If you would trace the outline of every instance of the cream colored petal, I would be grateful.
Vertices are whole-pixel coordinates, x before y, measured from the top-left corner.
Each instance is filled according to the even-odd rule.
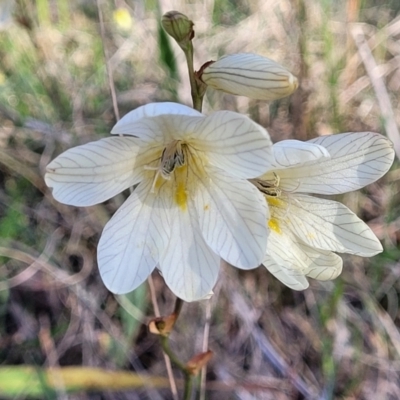
[[[307,254],[297,244],[298,239],[293,236],[288,228],[282,224],[279,224],[279,230],[277,227],[278,226],[275,222],[275,229],[271,230],[268,238],[266,254],[274,259],[277,264],[288,271],[288,273],[296,276],[300,275],[304,275],[311,262],[311,261]]]
[[[266,248],[268,230],[265,222],[268,216],[268,210],[264,198],[258,190],[247,181],[231,177],[221,171],[214,170],[210,175],[210,179],[204,179],[200,177],[197,183],[198,187],[194,197],[194,202],[199,219],[200,229],[207,243],[213,251],[226,261],[236,267],[243,269],[257,268],[261,264]]]
[[[147,279],[159,261],[161,254],[165,251],[170,234],[170,222],[169,213],[171,209],[171,200],[154,194],[150,192],[152,182],[143,180],[106,225],[104,229],[98,245],[98,263],[101,276],[108,289],[114,293],[123,294],[132,291]]]
[[[322,281],[332,280],[336,278],[341,274],[343,265],[343,261],[341,257],[334,253],[329,251],[321,250],[313,248],[301,243],[297,243],[307,254],[312,262],[309,266],[304,272],[307,277]]]
[[[283,197],[277,201],[271,212],[281,223],[286,225],[297,237],[310,246],[321,249],[354,254],[367,257],[375,255],[383,250],[379,241],[368,226],[343,204],[334,201],[322,199],[304,195],[297,194],[287,197]]]
[[[48,186],[53,189],[53,195],[56,200],[65,204],[80,206],[88,206],[103,202],[119,193],[125,189],[138,183],[141,178],[142,168],[136,167],[137,156],[141,149],[136,138],[107,138],[70,149],[60,155],[49,164],[46,169],[45,181]]]
[[[195,149],[204,153],[211,164],[241,178],[253,178],[259,176],[272,167],[272,144],[268,132],[262,127],[245,116],[229,111],[219,111],[203,119],[198,119],[188,126],[187,130],[193,134],[190,139],[190,146]]]
[[[160,269],[167,285],[176,296],[188,302],[200,300],[208,296],[215,284],[219,273],[220,259],[209,247],[204,240],[200,231],[197,218],[190,207],[184,211],[179,208],[175,208],[171,221],[170,229],[171,233],[170,240],[160,260]]]
[[[307,245],[297,238],[284,224],[279,224],[279,232],[272,230],[268,240],[267,253],[263,261],[268,270],[286,285],[296,290],[302,290],[308,286],[305,276],[320,280],[329,280],[334,279],[342,272],[342,259],[337,255],[330,251],[316,249]]]
[[[294,290],[298,290],[298,291],[307,289],[310,286],[306,278],[302,273],[288,270],[276,263],[272,257],[266,255],[263,260],[263,264],[271,274],[275,276],[278,280],[288,287]]]
[[[284,140],[273,145],[273,152],[275,163],[277,168],[284,168],[291,167],[330,158],[329,152],[322,146],[316,144],[294,140]]]
[[[346,133],[320,137],[309,142],[326,147],[331,156],[331,160],[321,160],[312,165],[300,166],[283,170],[275,171],[281,178],[280,185],[283,190],[307,193],[326,194],[339,194],[359,189],[375,181],[381,177],[388,171],[394,160],[394,152],[392,143],[386,138],[378,133],[368,132],[360,132],[356,133]]]
[[[240,95],[259,100],[273,100],[288,96],[298,88],[298,80],[286,68],[274,61],[256,54],[248,54],[242,53],[225,56],[205,68],[201,78],[206,84],[212,88],[236,95]]]
[[[169,102],[162,102],[160,103],[150,103],[143,106],[139,107],[122,117],[113,128],[111,132],[113,134],[123,134],[141,137],[143,132],[140,128],[136,127],[136,123],[144,118],[156,117],[162,115],[182,115],[203,117],[203,114],[187,106],[181,104]]]
[[[323,147],[313,143],[297,141],[298,140],[284,140],[274,144],[272,148],[273,156],[273,160],[270,160],[271,166],[271,170],[259,177],[258,179],[270,181],[275,179],[276,175],[282,175],[280,169],[285,168],[289,168],[297,166],[301,167],[305,165],[314,164],[318,161],[324,160],[324,161],[330,158],[329,152]]]

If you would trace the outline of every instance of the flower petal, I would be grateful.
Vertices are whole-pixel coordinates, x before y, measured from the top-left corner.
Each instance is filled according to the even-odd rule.
[[[298,291],[307,289],[310,286],[306,278],[302,273],[298,272],[290,271],[281,266],[276,263],[272,257],[266,255],[263,260],[263,264],[272,275],[273,275],[286,286],[294,290],[298,290]]]
[[[236,95],[241,95],[260,100],[273,100],[288,96],[298,87],[298,80],[285,67],[270,59],[254,54],[239,53],[225,56],[205,68],[202,74],[201,79],[209,86],[215,89]]]
[[[144,118],[160,116],[161,115],[182,115],[203,117],[203,114],[187,106],[171,102],[163,102],[161,103],[150,103],[143,106],[139,107],[122,117],[113,128],[111,132],[113,134],[123,134],[136,136],[140,137],[142,131],[138,128],[137,132],[131,125]]]
[[[204,238],[213,251],[230,264],[242,269],[249,269],[258,267],[261,263],[265,253],[268,231],[266,223],[268,216],[268,210],[265,200],[259,191],[247,181],[231,177],[221,171],[214,169],[210,175],[213,179],[203,179],[199,175],[198,188],[194,201],[199,218],[200,228]]]
[[[272,205],[271,213],[291,230],[300,239],[310,246],[321,249],[353,254],[364,256],[372,256],[382,251],[382,247],[379,241],[369,227],[350,210],[345,206],[338,202],[313,197],[305,195],[296,194],[288,197],[282,197]]]
[[[266,254],[274,259],[277,264],[289,271],[289,275],[304,275],[304,271],[308,268],[311,262],[309,257],[297,243],[299,241],[284,225],[280,224],[278,229],[275,221],[274,227],[276,228],[271,230],[268,238]]]
[[[213,253],[204,240],[198,226],[197,218],[192,214],[193,210],[189,207],[184,211],[176,207],[171,222],[170,228],[172,233],[165,252],[160,259],[160,268],[166,283],[176,296],[188,302],[199,300],[207,296],[215,285],[219,272],[220,258],[214,253]]]
[[[293,234],[285,225],[280,225],[279,233],[276,229],[271,231],[268,241],[267,253],[263,261],[268,270],[286,285],[297,290],[301,290],[305,288],[298,285],[300,281],[305,285],[306,279],[300,276],[308,276],[320,280],[330,280],[335,278],[342,272],[342,259],[337,255],[330,251],[316,249],[307,245],[297,238]]]
[[[46,169],[45,181],[47,185],[53,189],[53,195],[55,199],[65,204],[80,206],[88,206],[100,203],[114,196],[127,188],[136,184],[140,179],[140,169],[135,169],[136,157],[140,149],[136,138],[107,138],[70,149],[60,155],[49,164]]]
[[[346,133],[320,137],[309,142],[325,147],[331,155],[331,159],[318,161],[313,165],[301,166],[291,169],[275,171],[280,178],[280,186],[283,190],[306,193],[329,194],[339,194],[359,189],[375,181],[381,177],[388,171],[394,160],[394,152],[392,143],[386,138],[378,133],[368,132],[360,132],[356,133]]]
[[[307,142],[303,142],[295,140],[284,140],[273,145],[273,153],[275,160],[275,164],[277,168],[285,168],[308,163],[323,159],[330,159],[330,154],[324,147],[317,144]]]
[[[166,248],[169,234],[166,230],[170,223],[168,216],[171,204],[165,204],[168,199],[150,193],[151,181],[143,181],[139,185],[106,225],[104,229],[98,245],[98,263],[101,276],[108,289],[114,293],[123,294],[131,291],[138,287],[151,273],[159,261],[160,256]]]
[[[257,177],[264,173],[267,169],[272,168],[272,143],[268,133],[264,128],[257,124],[247,117],[231,111],[218,111],[203,119],[198,119],[189,127],[193,134],[190,143],[195,149],[205,153],[210,163],[230,173],[244,179]]]
[[[313,248],[299,242],[298,244],[305,251],[312,261],[313,262],[309,266],[304,272],[306,276],[318,280],[323,281],[332,280],[336,278],[341,274],[343,265],[343,261],[341,257],[334,253],[329,251],[321,250]]]

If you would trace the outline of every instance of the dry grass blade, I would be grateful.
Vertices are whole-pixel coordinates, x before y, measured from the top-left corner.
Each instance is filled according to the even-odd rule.
[[[101,0],[96,1],[98,13],[100,26],[101,37],[102,39],[105,62],[107,72],[108,82],[112,99],[112,102],[116,119],[118,121],[120,118],[115,87],[112,70],[109,60],[106,44],[105,37],[105,30],[102,10],[101,9]]]
[[[358,49],[358,51],[371,81],[373,87],[378,101],[387,135],[389,139],[393,142],[394,148],[397,156],[400,160],[400,133],[396,123],[392,106],[386,87],[378,71],[378,67],[367,43],[362,29],[359,25],[355,25],[351,30],[352,35]]]
[[[277,351],[253,319],[252,315],[254,315],[250,306],[240,293],[234,292],[231,299],[236,313],[242,320],[244,325],[248,329],[249,333],[254,339],[264,355],[275,368],[284,376],[286,376],[296,389],[307,399],[317,399],[319,390],[310,383],[305,382],[288,364]]]

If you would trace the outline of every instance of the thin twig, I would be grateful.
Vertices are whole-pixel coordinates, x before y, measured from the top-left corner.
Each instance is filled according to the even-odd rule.
[[[209,340],[210,325],[211,315],[211,300],[212,299],[208,300],[206,304],[205,317],[205,322],[203,336],[202,352],[204,353],[208,350]],[[206,378],[207,364],[202,368],[201,372],[200,385],[200,392],[199,399],[201,400],[205,400],[206,384]]]
[[[112,70],[109,64],[109,59],[107,53],[105,37],[105,32],[104,25],[103,16],[100,5],[100,0],[97,0],[98,15],[99,15],[100,30],[103,46],[103,50],[104,54],[107,73],[110,90],[112,99],[113,107],[117,122],[120,118],[116,94],[115,87],[113,79]]]
[[[247,327],[249,332],[259,346],[262,353],[281,374],[287,377],[296,389],[307,399],[319,399],[322,397],[317,395],[317,389],[310,384],[301,379],[276,350],[274,346],[265,335],[253,319],[251,309],[241,294],[233,292],[232,297],[232,304],[237,314],[243,321],[243,326]]]
[[[177,388],[171,365],[171,361],[167,354],[163,350],[163,354],[167,371],[168,376],[170,384],[171,392],[174,400],[179,400]],[[148,278],[149,289],[154,312],[156,317],[160,317],[161,316],[157,301],[153,279],[151,275]]]

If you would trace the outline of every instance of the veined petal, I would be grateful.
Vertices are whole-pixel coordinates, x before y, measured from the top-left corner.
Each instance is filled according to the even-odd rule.
[[[154,117],[162,115],[173,115],[204,116],[201,113],[187,106],[171,102],[162,102],[160,103],[150,103],[143,106],[139,107],[122,117],[113,128],[111,132],[113,134],[126,134],[140,137],[141,130],[139,128],[137,133],[131,125],[144,118]]]
[[[101,276],[108,289],[114,293],[123,294],[131,291],[138,287],[151,273],[159,261],[161,255],[164,251],[168,243],[170,221],[168,216],[171,206],[166,198],[150,193],[151,181],[143,181],[139,185],[106,225],[103,232],[98,245],[98,263]]]
[[[282,224],[273,218],[268,222],[271,229],[270,233],[268,237],[267,248],[266,254],[274,259],[277,264],[288,271],[289,275],[304,275],[304,273],[312,262],[308,256],[297,243],[298,241],[286,226]]]
[[[313,164],[320,160],[325,160],[330,158],[329,152],[323,147],[319,145],[307,142],[303,142],[295,140],[284,140],[274,144],[272,148],[273,156],[273,160],[271,161],[272,169],[258,178],[261,180],[266,180],[268,181],[273,180],[276,175],[282,176],[280,169],[285,168],[290,168],[296,166],[303,166],[309,164]]]
[[[265,255],[263,262],[263,264],[272,275],[273,275],[286,286],[294,290],[298,290],[298,291],[307,289],[309,287],[309,283],[304,275],[298,271],[290,271],[276,263],[272,257]]]
[[[65,204],[80,206],[88,206],[100,203],[116,195],[125,189],[138,183],[141,178],[141,168],[135,168],[136,158],[140,150],[137,139],[133,138],[118,138],[108,138],[82,145],[68,150],[60,155],[49,164],[46,169],[45,181],[47,185],[53,189],[53,195],[55,199]]]
[[[160,268],[166,283],[176,296],[188,302],[199,300],[208,295],[216,283],[219,271],[220,259],[208,246],[204,240],[199,229],[197,218],[191,213],[194,211],[189,208],[183,211],[175,207],[170,227],[171,232],[170,239],[165,251],[160,260]]]
[[[310,246],[321,249],[353,254],[364,256],[372,256],[382,251],[382,247],[379,241],[369,227],[351,211],[341,203],[329,200],[321,199],[305,195],[296,194],[288,197],[283,197],[279,199],[281,206],[276,203],[271,212],[282,224],[286,224],[291,231],[304,242]]]
[[[267,253],[264,259],[263,263],[267,268],[273,274],[284,283],[296,290],[303,290],[297,283],[300,279],[304,285],[305,281],[301,276],[308,276],[320,280],[330,280],[335,278],[342,272],[342,259],[337,255],[329,251],[312,248],[297,238],[293,234],[285,225],[281,224],[278,229],[272,229],[268,241]]]
[[[378,133],[368,132],[360,132],[356,133],[346,133],[320,137],[309,142],[325,147],[331,156],[331,160],[321,160],[312,165],[300,166],[290,169],[275,171],[280,178],[280,186],[282,190],[298,192],[322,194],[338,194],[356,190],[369,184],[380,178],[388,171],[394,160],[394,152],[392,143],[386,138]]]
[[[329,251],[321,250],[314,248],[308,246],[300,242],[298,242],[299,247],[303,248],[304,251],[309,257],[312,262],[309,266],[304,272],[306,276],[318,280],[323,281],[332,280],[339,276],[342,271],[343,261],[341,257],[334,253]]]
[[[254,54],[239,53],[225,56],[205,68],[202,74],[201,79],[209,86],[215,89],[236,95],[241,95],[260,100],[273,100],[288,96],[298,88],[298,80],[286,68],[274,61],[265,57]]]
[[[330,154],[324,147],[317,144],[307,142],[303,142],[295,140],[284,140],[273,145],[273,153],[276,165],[279,168],[285,168],[317,161],[318,160],[330,158]]]
[[[205,153],[210,163],[230,173],[244,179],[257,177],[264,173],[267,169],[272,168],[272,143],[268,133],[264,128],[257,124],[247,117],[231,111],[218,111],[203,119],[198,119],[189,127],[193,135],[190,141],[191,146],[196,149]]]
[[[197,190],[194,202],[199,218],[200,228],[204,238],[213,251],[230,264],[242,269],[249,269],[258,267],[261,263],[266,249],[268,230],[265,222],[268,217],[268,210],[264,198],[258,190],[247,181],[231,177],[221,171],[214,169],[211,175],[212,179],[203,179],[199,177]]]

